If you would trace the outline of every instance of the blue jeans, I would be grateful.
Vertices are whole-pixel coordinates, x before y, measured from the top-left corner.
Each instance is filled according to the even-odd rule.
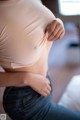
[[[80,112],[75,112],[67,109],[57,104],[55,104],[52,100],[52,90],[49,96],[47,97],[42,96],[35,91],[30,87],[7,87],[5,90],[3,98],[3,106],[5,111],[12,119],[13,120],[80,120]],[[52,85],[51,86],[52,88]]]

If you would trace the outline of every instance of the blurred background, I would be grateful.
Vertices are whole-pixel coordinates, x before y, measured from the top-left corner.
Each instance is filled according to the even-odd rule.
[[[49,73],[54,85],[53,89],[54,93],[53,100],[57,103],[65,90],[67,86],[71,80],[75,75],[80,75],[80,0],[42,0],[43,4],[47,6],[54,14],[56,17],[61,18],[64,23],[66,33],[65,33],[64,37],[60,40],[54,42],[52,48],[50,52],[49,59]]]
[[[52,81],[54,86],[53,89],[54,93],[53,98],[54,102],[58,102],[65,90],[67,86],[73,77],[77,75],[80,75],[80,0],[42,0],[43,4],[47,6],[55,15],[56,17],[61,18],[64,23],[66,33],[65,33],[64,37],[60,40],[54,42],[51,50],[49,56],[49,75]],[[2,97],[4,88],[0,88],[0,112],[1,114],[3,110],[2,105]],[[0,70],[2,71],[2,67]]]

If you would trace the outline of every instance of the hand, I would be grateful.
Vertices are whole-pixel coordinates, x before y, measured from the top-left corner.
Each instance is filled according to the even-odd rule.
[[[37,74],[30,73],[30,77],[31,75],[29,82],[30,80],[29,85],[30,87],[37,92],[43,96],[45,96],[45,97],[49,95],[51,91],[50,82],[48,79],[41,75]]]
[[[60,39],[64,36],[65,32],[64,26],[62,21],[58,18],[54,20],[53,21],[53,22],[49,24],[46,28],[45,32],[48,33],[48,40],[50,41],[54,41]]]

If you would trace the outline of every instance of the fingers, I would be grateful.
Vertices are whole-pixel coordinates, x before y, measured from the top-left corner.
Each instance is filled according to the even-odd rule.
[[[64,35],[65,33],[62,32],[59,37],[60,37],[60,40]]]
[[[62,38],[65,32],[64,26],[63,25],[60,20],[57,19],[55,20],[50,24],[47,26],[46,30],[48,33],[48,39],[49,41],[56,40]]]
[[[35,79],[32,79],[32,81],[30,85],[30,87],[38,93],[42,95],[42,96],[46,96],[45,97],[49,95],[51,91],[50,82],[48,79],[41,75],[36,75]]]
[[[46,97],[47,96],[50,94],[51,90],[52,89],[49,89],[45,88],[43,92],[42,90],[42,95]]]
[[[61,29],[61,26],[57,24],[54,30],[51,35],[55,36]]]
[[[55,40],[61,39],[64,35],[64,34],[63,30],[62,30],[58,31],[58,33],[54,36],[52,36],[48,39],[51,41],[52,40],[56,41]]]
[[[50,82],[47,78],[46,81],[49,85],[50,83]]]
[[[49,37],[48,39],[50,40],[54,39],[55,35],[56,37],[57,39],[58,37],[59,32],[62,32],[61,28],[62,27],[57,25],[52,33]]]
[[[46,89],[44,92],[45,96],[48,96],[50,93],[50,91]]]
[[[49,84],[47,87],[47,88],[50,92],[51,90],[51,88]]]
[[[44,92],[43,91],[42,96],[47,97],[48,95],[48,94]]]
[[[46,32],[48,32],[49,36],[47,37],[50,37],[57,25],[57,23],[55,19],[53,22],[49,24],[46,28]]]
[[[51,91],[51,88],[49,84],[48,83],[42,91],[43,96],[45,96],[45,97],[49,95]]]

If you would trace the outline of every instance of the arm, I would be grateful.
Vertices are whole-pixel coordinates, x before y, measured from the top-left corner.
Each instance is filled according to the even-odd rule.
[[[18,87],[19,86],[25,86],[24,80],[26,77],[26,85],[27,87],[29,83],[28,82],[29,78],[29,74],[24,72],[25,73],[15,72],[14,73],[8,72],[0,72],[0,87],[5,87],[14,86]]]
[[[19,87],[25,86],[29,86],[38,93],[42,95],[43,96],[48,96],[50,93],[51,89],[50,85],[50,81],[48,79],[41,75],[37,74],[22,72],[16,72],[12,73],[10,72],[3,72],[5,73],[1,72],[0,73],[0,87],[14,86]]]

